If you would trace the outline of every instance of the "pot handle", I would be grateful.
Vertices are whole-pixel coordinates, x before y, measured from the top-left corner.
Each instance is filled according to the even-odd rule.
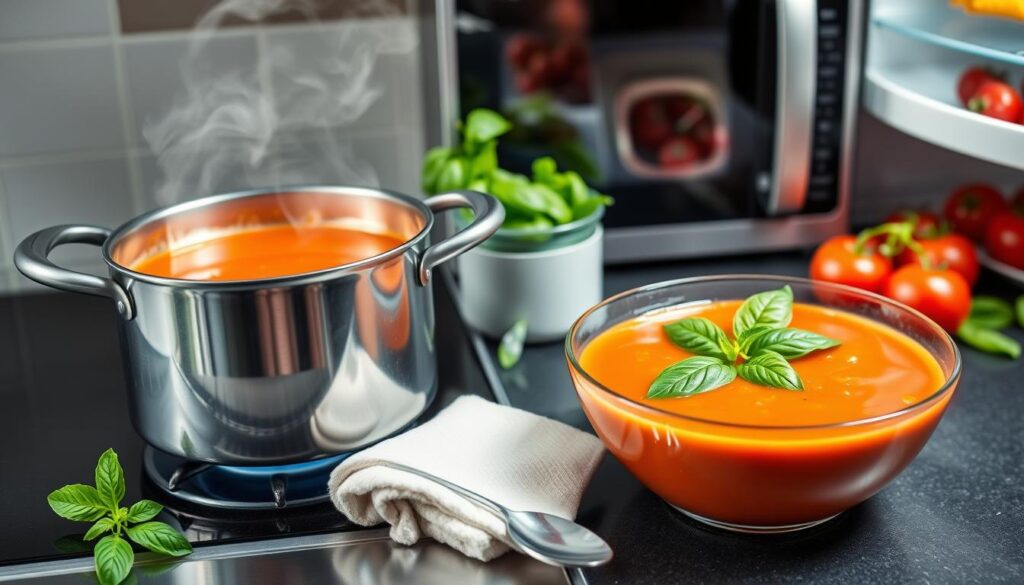
[[[422,255],[419,266],[419,279],[421,285],[428,285],[432,269],[438,265],[455,257],[471,249],[481,243],[495,233],[504,221],[505,213],[504,209],[496,199],[488,195],[474,191],[458,190],[437,195],[429,198],[423,203],[435,213],[454,208],[469,207],[474,213],[474,220],[468,227],[427,248]]]
[[[37,282],[57,289],[112,298],[116,303],[118,313],[127,320],[134,318],[134,310],[129,295],[122,286],[109,278],[105,278],[61,268],[48,259],[49,253],[58,246],[72,243],[102,245],[111,234],[111,230],[102,227],[82,225],[62,225],[41,230],[32,234],[23,240],[16,249],[14,257],[15,264],[19,271],[27,277]]]

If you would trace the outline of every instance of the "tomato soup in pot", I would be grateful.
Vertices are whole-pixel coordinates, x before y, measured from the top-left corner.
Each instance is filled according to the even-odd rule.
[[[192,244],[170,248],[141,259],[131,266],[132,270],[150,275],[177,279],[221,281],[234,280],[254,280],[314,272],[366,259],[381,254],[402,244],[405,238],[389,233],[378,233],[331,225],[296,226],[281,224],[242,229]]]

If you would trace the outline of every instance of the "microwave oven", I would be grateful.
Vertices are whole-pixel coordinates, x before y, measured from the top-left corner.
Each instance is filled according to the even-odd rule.
[[[451,49],[437,66],[441,81],[441,118],[453,118],[479,106],[504,112],[516,129],[501,140],[502,165],[527,174],[531,160],[543,155],[554,155],[560,167],[576,170],[595,188],[615,198],[604,218],[606,263],[793,248],[812,244],[847,229],[854,129],[860,71],[863,10],[860,0],[688,0],[684,3],[600,0],[460,0],[436,13],[438,38]]]

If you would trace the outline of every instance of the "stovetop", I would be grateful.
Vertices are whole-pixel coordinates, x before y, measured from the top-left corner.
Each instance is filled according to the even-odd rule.
[[[60,293],[36,292],[0,298],[0,427],[6,436],[0,442],[0,517],[5,525],[0,532],[0,565],[87,555],[90,551],[80,538],[89,525],[61,519],[52,512],[45,499],[49,492],[69,483],[92,483],[95,460],[108,447],[117,451],[126,475],[126,503],[146,497],[166,505],[159,519],[182,528],[187,538],[197,545],[297,535],[363,530],[346,519],[327,502],[299,506],[312,492],[299,490],[292,479],[291,500],[284,508],[275,507],[270,475],[250,483],[267,489],[253,498],[264,501],[263,509],[225,509],[191,501],[180,493],[171,495],[147,476],[145,445],[134,431],[129,419],[114,308],[107,299]],[[468,340],[444,286],[434,290],[439,378],[438,395],[420,422],[429,418],[460,395],[470,392],[492,398],[477,363],[469,359]],[[157,452],[155,459],[165,468],[176,464]],[[192,481],[199,484],[216,478],[199,476]]]

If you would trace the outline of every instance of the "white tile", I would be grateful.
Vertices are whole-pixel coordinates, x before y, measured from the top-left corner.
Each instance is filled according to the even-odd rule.
[[[47,38],[104,35],[110,33],[110,23],[107,0],[0,0],[0,41]]]
[[[23,165],[0,168],[0,174],[7,203],[4,225],[0,229],[8,230],[15,245],[34,231],[59,224],[88,224],[115,228],[135,215],[125,160],[120,158],[68,163]],[[94,262],[100,255],[95,246],[69,245],[55,250],[52,256],[57,262],[82,264]]]
[[[0,54],[0,156],[8,156],[121,147],[123,142],[117,92],[114,77],[113,50],[110,46],[8,51]]]
[[[137,41],[127,40],[122,45],[126,74],[126,82],[135,124],[134,145],[147,146],[148,142],[143,139],[143,132],[148,126],[155,130],[161,122],[166,122],[158,140],[171,136],[181,137],[203,127],[205,123],[234,122],[238,133],[206,133],[210,140],[241,140],[246,132],[259,132],[247,116],[230,117],[241,108],[253,113],[259,113],[257,105],[262,98],[257,73],[258,53],[255,37],[251,35],[221,37],[215,36],[196,47],[194,55],[189,52],[190,41],[184,38],[164,40],[142,39]]]

